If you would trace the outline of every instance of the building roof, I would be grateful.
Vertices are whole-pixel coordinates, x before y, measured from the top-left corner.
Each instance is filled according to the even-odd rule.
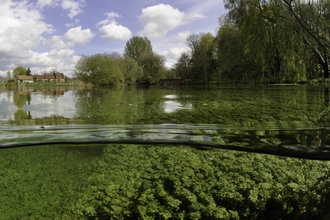
[[[35,75],[35,78],[38,79],[46,79],[44,75]]]
[[[55,79],[55,76],[52,74],[44,74],[45,79]]]
[[[32,80],[33,82],[33,76],[21,75],[17,75],[16,78],[18,80]]]
[[[55,73],[54,74],[56,79],[65,79],[65,78],[63,73],[57,73],[59,72]]]

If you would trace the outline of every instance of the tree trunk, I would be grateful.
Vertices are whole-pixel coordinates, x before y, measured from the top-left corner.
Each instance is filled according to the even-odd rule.
[[[324,73],[324,78],[327,79],[329,78],[329,60],[326,56],[326,59],[323,61],[325,61],[323,65],[322,64]]]

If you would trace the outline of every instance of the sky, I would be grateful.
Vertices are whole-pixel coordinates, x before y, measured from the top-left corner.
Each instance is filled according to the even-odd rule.
[[[186,39],[191,34],[205,33],[209,32],[215,36],[218,26],[218,19],[226,13],[222,0],[0,0],[0,75],[5,76],[17,66],[22,66],[31,70],[32,74],[38,74],[55,69],[71,77],[76,63],[82,55],[91,55],[99,53],[109,53],[116,52],[123,54],[126,42],[133,36],[147,37],[151,42],[154,52],[166,57],[166,65],[169,69],[176,63],[181,53],[187,50]]]

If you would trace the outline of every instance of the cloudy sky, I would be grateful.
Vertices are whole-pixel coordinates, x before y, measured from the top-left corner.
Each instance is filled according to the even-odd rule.
[[[90,55],[98,53],[107,53],[116,52],[123,53],[126,42],[133,36],[145,36],[151,40],[154,51],[166,57],[166,66],[171,67],[186,48],[186,39],[191,33],[209,32],[215,35],[218,24],[218,18],[227,12],[223,9],[223,0],[0,0],[0,75],[7,76],[7,71],[12,71],[16,66],[20,65],[31,69],[32,73],[40,74],[53,68],[70,76],[80,55]]]

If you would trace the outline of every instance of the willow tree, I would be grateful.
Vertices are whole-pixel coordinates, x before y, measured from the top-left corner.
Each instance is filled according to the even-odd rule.
[[[283,4],[286,8],[288,12],[294,19],[294,24],[296,28],[302,36],[303,40],[306,45],[311,51],[317,59],[319,64],[322,66],[323,74],[324,78],[329,78],[329,61],[330,39],[330,4],[329,0],[308,0],[304,1],[292,0],[282,0]]]
[[[293,25],[293,17],[289,15],[281,0],[272,0],[268,1],[254,0],[241,1],[239,0],[227,0],[225,6],[229,10],[228,19],[238,27],[240,33],[243,37],[244,51],[254,58],[254,62],[261,68],[260,76],[260,80],[266,82],[274,82],[301,81],[305,80],[305,68],[301,49],[302,43],[302,38]]]
[[[218,74],[221,82],[230,83],[250,83],[255,81],[259,78],[258,72],[260,71],[255,64],[252,58],[248,54],[244,52],[243,40],[239,33],[238,28],[232,24],[227,23],[222,25],[219,29],[216,37],[217,49],[217,62]]]

